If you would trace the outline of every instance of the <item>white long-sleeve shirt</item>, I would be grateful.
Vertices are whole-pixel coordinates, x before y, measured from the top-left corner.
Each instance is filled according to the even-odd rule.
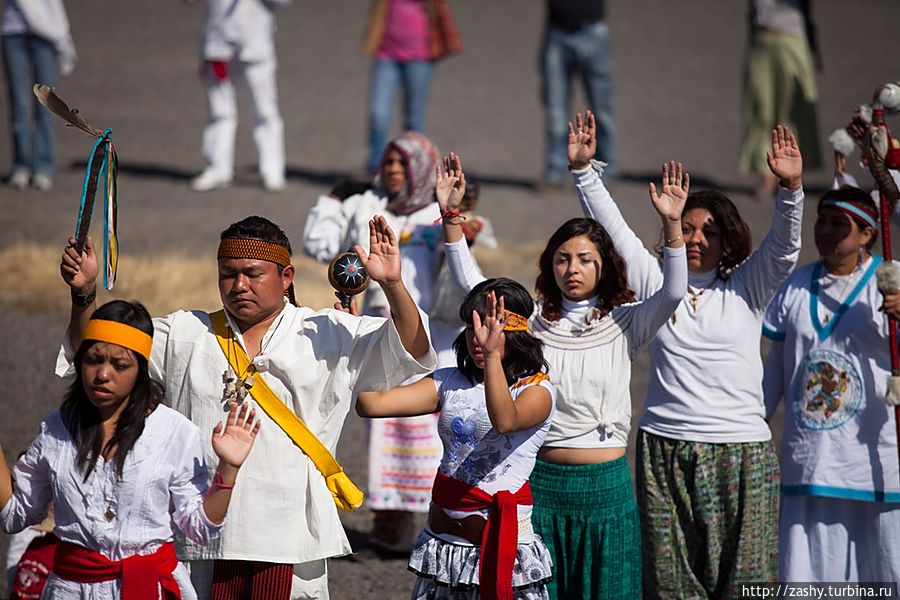
[[[534,334],[544,342],[544,356],[550,367],[548,374],[557,391],[557,406],[544,446],[593,448],[604,447],[625,447],[631,427],[631,401],[630,394],[631,362],[645,343],[651,339],[680,302],[687,284],[686,254],[684,248],[666,249],[664,284],[645,301],[619,306],[600,319],[593,310],[596,301],[579,304],[564,301],[562,319],[550,322],[542,317],[538,305],[529,322]],[[468,291],[484,279],[465,242],[445,244],[448,262],[458,284]]]
[[[433,351],[417,360],[407,353],[391,320],[373,317],[357,317],[331,309],[318,311],[286,304],[280,317],[273,322],[261,341],[261,351],[253,360],[259,375],[330,451],[335,452],[342,426],[357,393],[362,390],[383,390],[400,385],[407,377],[432,371],[437,364]],[[177,549],[182,560],[225,559],[297,564],[345,554],[351,551],[329,489],[315,465],[248,395],[262,424],[255,443],[239,474],[229,507],[229,521],[240,525],[225,528],[219,541],[204,547],[186,541]],[[150,365],[151,377],[164,385],[168,404],[190,418],[207,436],[226,413],[222,376],[229,364],[214,335],[206,312],[179,312],[154,320],[155,333]],[[215,464],[210,439],[203,440],[208,463]],[[56,372],[65,372],[70,364],[62,351]],[[237,326],[229,321],[239,344],[244,345]],[[427,328],[427,316],[421,316]]]
[[[165,406],[158,406],[146,419],[143,432],[126,458],[121,479],[117,476],[114,461],[107,461],[100,457],[86,482],[76,462],[77,451],[59,413],[55,412],[42,422],[40,432],[14,468],[15,483],[13,496],[0,513],[3,530],[10,534],[44,520],[49,502],[54,503],[55,533],[59,539],[97,551],[111,560],[121,560],[130,556],[151,554],[175,537],[176,528],[196,544],[205,545],[219,537],[222,526],[209,522],[202,505],[209,475],[200,430],[181,414]],[[85,592],[80,597],[113,597],[121,581],[113,580],[94,584],[66,583],[66,590],[73,587]],[[186,570],[181,566],[173,573],[181,588],[193,593]]]
[[[766,441],[772,437],[765,419],[762,389],[763,372],[760,351],[760,336],[764,310],[778,287],[790,274],[799,256],[801,236],[803,191],[780,189],[777,193],[771,229],[756,251],[724,280],[711,273],[690,273],[689,284],[694,291],[704,290],[697,300],[695,311],[690,304],[690,295],[686,294],[672,317],[663,325],[650,345],[651,373],[646,401],[646,411],[638,426],[645,431],[672,439],[717,443]],[[629,284],[640,298],[646,298],[662,286],[662,267],[628,226],[595,169],[590,167],[573,173],[580,200],[586,212],[604,226],[627,265]]]

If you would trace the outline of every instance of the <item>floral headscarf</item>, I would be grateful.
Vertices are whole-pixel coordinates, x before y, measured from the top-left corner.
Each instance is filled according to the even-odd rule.
[[[397,215],[409,215],[435,201],[436,167],[440,159],[439,150],[423,133],[408,131],[389,141],[383,152],[373,182],[376,187],[382,187],[382,171],[387,155],[393,150],[397,150],[403,157],[406,163],[406,189],[390,198],[388,208]]]

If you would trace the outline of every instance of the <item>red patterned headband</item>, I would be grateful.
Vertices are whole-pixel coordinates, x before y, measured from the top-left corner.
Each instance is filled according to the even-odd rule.
[[[261,260],[275,263],[283,268],[291,265],[291,256],[287,249],[277,244],[257,239],[243,238],[224,238],[220,242],[216,259],[228,258]]]
[[[530,333],[530,329],[528,326],[528,319],[517,313],[508,310],[506,311],[507,317],[507,323],[503,331],[524,331]]]

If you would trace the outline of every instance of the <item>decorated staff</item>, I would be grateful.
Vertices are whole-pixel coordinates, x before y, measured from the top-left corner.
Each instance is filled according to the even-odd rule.
[[[95,142],[91,150],[87,164],[75,232],[75,249],[80,254],[84,249],[91,224],[95,198],[98,186],[102,185],[104,202],[103,246],[105,267],[103,281],[104,289],[111,290],[115,282],[118,262],[117,218],[117,183],[118,161],[115,147],[112,141],[112,129],[107,129],[102,131],[90,125],[77,109],[71,109],[49,86],[37,84],[33,88],[33,93],[42,104],[65,121],[68,126],[74,127],[95,138]]]
[[[900,88],[895,84],[886,84],[879,87],[874,94],[872,114],[872,121],[865,135],[864,155],[867,166],[878,186],[880,200],[882,252],[884,260],[877,273],[879,291],[884,295],[895,292],[900,288],[900,270],[892,261],[890,218],[900,196],[897,185],[887,170],[900,168],[900,143],[892,136],[885,120],[885,102],[889,107],[896,105],[900,99]],[[891,369],[885,401],[895,409],[895,425],[898,436],[898,460],[900,460],[900,355],[898,355],[897,320],[889,317],[888,326]]]

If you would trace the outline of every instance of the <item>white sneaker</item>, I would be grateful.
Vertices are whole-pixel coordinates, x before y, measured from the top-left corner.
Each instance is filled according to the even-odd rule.
[[[24,190],[29,186],[30,174],[26,169],[18,169],[13,171],[8,180],[8,184],[12,187],[20,190]]]
[[[192,190],[198,192],[204,192],[227,187],[231,184],[231,178],[207,170],[192,180],[190,185]]]
[[[284,190],[286,185],[285,176],[275,176],[273,177],[263,177],[263,186],[265,190],[272,192],[279,192]]]
[[[52,187],[52,178],[48,175],[43,173],[39,173],[34,175],[32,182],[33,187],[40,191],[44,192],[49,191]]]

